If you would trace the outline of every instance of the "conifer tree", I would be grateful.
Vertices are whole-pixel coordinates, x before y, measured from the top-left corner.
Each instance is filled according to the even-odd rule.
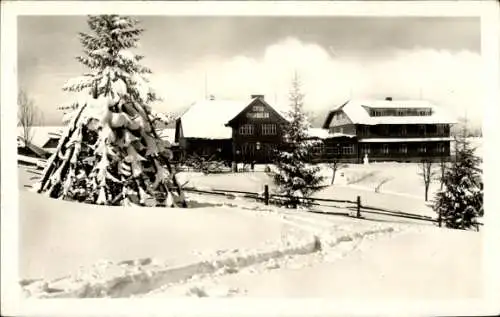
[[[443,189],[436,194],[433,207],[438,214],[438,219],[440,226],[443,222],[446,227],[458,229],[469,229],[474,228],[478,229],[477,224],[477,219],[483,216],[484,212],[483,205],[483,184],[481,176],[482,172],[480,168],[481,159],[475,155],[475,150],[467,139],[466,128],[463,133],[455,138],[455,158],[446,169],[442,181]]]
[[[286,115],[287,123],[283,128],[285,144],[279,151],[275,157],[275,163],[277,170],[273,176],[274,182],[277,186],[280,194],[287,196],[287,205],[295,207],[300,204],[305,205],[310,205],[309,197],[321,188],[320,184],[323,180],[322,176],[318,175],[320,169],[316,166],[311,166],[309,163],[310,153],[314,145],[314,141],[308,139],[308,130],[310,125],[303,109],[303,102],[304,96],[301,91],[301,83],[296,73],[292,82],[292,87],[289,96],[290,107]]]
[[[73,105],[69,121],[60,140],[55,154],[49,159],[40,181],[35,188],[38,192],[45,192],[54,198],[84,201],[97,204],[118,205],[147,205],[186,206],[184,196],[177,182],[169,161],[173,157],[168,144],[161,140],[155,130],[154,122],[158,115],[153,112],[151,106],[158,98],[154,91],[150,89],[146,75],[152,71],[138,63],[144,58],[131,51],[137,47],[142,31],[138,21],[129,17],[114,15],[88,16],[87,24],[91,32],[79,34],[84,54],[76,59],[90,71],[82,76],[71,80],[64,86],[64,90],[82,95]]]

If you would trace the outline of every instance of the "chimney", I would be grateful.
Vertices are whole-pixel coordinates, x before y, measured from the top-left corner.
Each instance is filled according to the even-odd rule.
[[[210,95],[209,98],[209,100],[213,101],[214,99],[215,101],[215,96],[214,95]]]
[[[391,97],[386,97],[385,100],[387,101],[391,101],[394,99]]]
[[[253,99],[257,98],[263,100],[264,100],[264,95],[258,94],[252,94],[251,97],[251,99]]]

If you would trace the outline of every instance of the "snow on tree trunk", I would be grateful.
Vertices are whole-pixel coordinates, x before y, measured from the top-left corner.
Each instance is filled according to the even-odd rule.
[[[309,127],[309,123],[303,110],[303,95],[301,92],[299,79],[296,75],[292,83],[292,88],[290,94],[290,109],[286,118],[288,122],[283,128],[285,143],[284,147],[279,150],[276,156],[275,162],[277,170],[274,174],[274,181],[277,186],[279,192],[287,197],[286,201],[288,206],[295,207],[301,204],[306,205],[310,203],[309,197],[320,188],[319,186],[324,178],[318,175],[319,167],[308,164],[309,158],[309,154],[314,146],[314,141],[308,140],[307,132]]]
[[[138,38],[143,30],[137,27],[138,21],[116,15],[89,16],[88,21],[92,34],[79,33],[86,55],[76,58],[92,71],[81,77],[69,81],[64,88],[67,91],[87,93],[87,97],[75,103],[75,110],[65,118],[71,118],[63,133],[55,153],[50,158],[35,191],[44,192],[54,198],[84,201],[97,204],[118,205],[146,205],[147,201],[155,205],[178,206],[186,207],[184,195],[176,179],[170,163],[173,156],[168,144],[158,137],[153,121],[158,116],[153,113],[150,104],[158,99],[155,93],[150,89],[144,76],[152,71],[138,64],[142,57],[128,50],[137,46]]]

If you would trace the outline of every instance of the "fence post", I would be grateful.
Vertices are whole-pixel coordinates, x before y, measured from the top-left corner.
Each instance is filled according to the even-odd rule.
[[[269,188],[267,184],[264,187],[264,201],[265,205],[269,205]]]
[[[361,211],[360,213],[361,205],[361,197],[359,196],[357,196],[357,212],[356,216],[357,218],[361,218]]]

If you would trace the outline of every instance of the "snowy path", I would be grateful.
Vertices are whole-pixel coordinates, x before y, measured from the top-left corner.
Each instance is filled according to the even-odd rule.
[[[342,244],[323,255],[321,260],[315,260],[311,254],[297,259],[293,265],[285,263],[272,263],[261,269],[246,270],[234,275],[214,276],[163,290],[149,295],[153,297],[186,296],[229,296],[270,297],[334,297],[338,299],[344,298],[417,299],[455,299],[477,297],[481,297],[481,234],[474,232],[453,231],[443,229],[419,227],[419,229],[401,233],[386,235],[373,239],[365,239],[359,243],[354,242]]]

